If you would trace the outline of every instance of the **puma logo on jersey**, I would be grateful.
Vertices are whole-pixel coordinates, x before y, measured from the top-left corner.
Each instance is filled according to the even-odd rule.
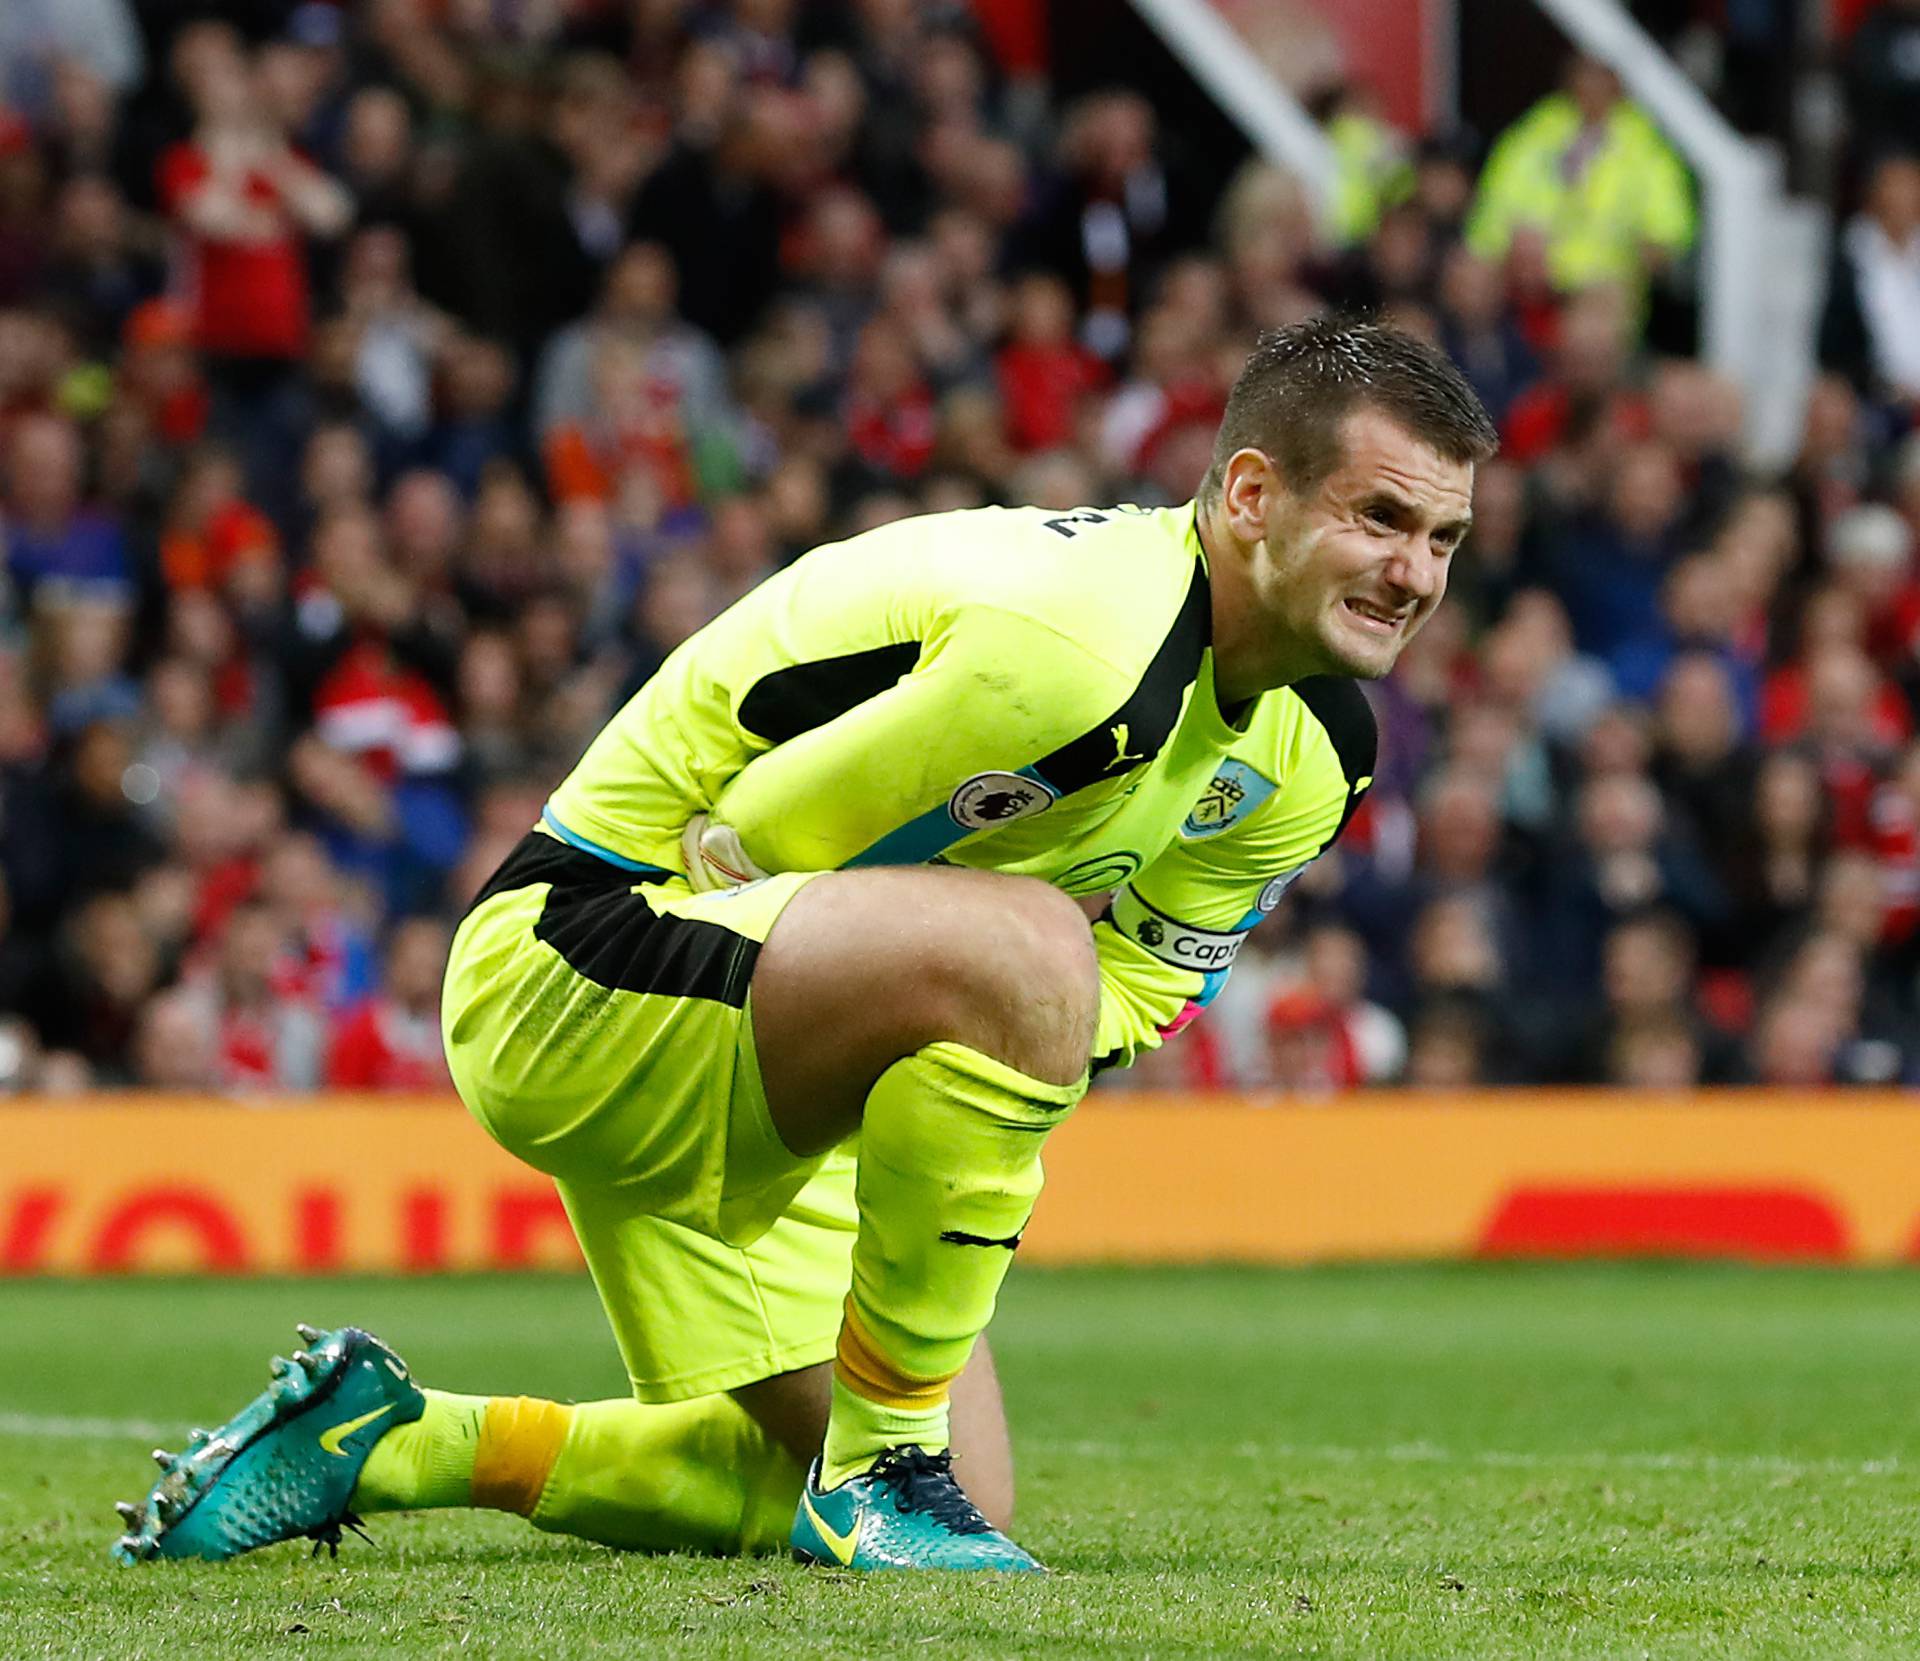
[[[1120,767],[1145,760],[1145,755],[1138,753],[1129,753],[1130,729],[1129,723],[1121,722],[1109,729],[1116,746],[1116,754],[1103,771],[1112,771]]]

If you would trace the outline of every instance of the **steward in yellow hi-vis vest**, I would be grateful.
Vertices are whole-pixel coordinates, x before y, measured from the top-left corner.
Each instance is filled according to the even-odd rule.
[[[1612,72],[1591,60],[1578,60],[1569,75],[1569,90],[1541,100],[1497,139],[1482,175],[1465,236],[1475,253],[1496,261],[1504,258],[1518,229],[1531,228],[1544,235],[1550,280],[1563,292],[1614,284],[1636,304],[1644,293],[1648,269],[1683,255],[1692,246],[1695,230],[1692,184],[1684,163],[1642,111],[1622,98]]]

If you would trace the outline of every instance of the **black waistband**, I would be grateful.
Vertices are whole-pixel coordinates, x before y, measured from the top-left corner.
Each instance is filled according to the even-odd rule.
[[[507,856],[472,901],[469,911],[496,895],[545,882],[559,889],[629,890],[638,885],[666,880],[670,873],[659,871],[627,871],[537,830],[528,832]]]

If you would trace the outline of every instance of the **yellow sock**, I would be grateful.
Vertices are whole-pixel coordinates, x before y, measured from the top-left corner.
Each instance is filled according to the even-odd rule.
[[[472,1506],[514,1512],[541,1528],[624,1548],[732,1554],[777,1549],[786,1541],[803,1474],[800,1466],[730,1396],[716,1395],[654,1406],[626,1399],[571,1405],[523,1397],[476,1398],[429,1390],[422,1419],[396,1428],[375,1443],[349,1505],[362,1516],[401,1510]]]
[[[856,1183],[859,1223],[853,1253],[853,1275],[837,1353],[821,1481],[830,1487],[869,1467],[884,1449],[909,1442],[936,1452],[947,1446],[949,1389],[992,1316],[997,1294],[1041,1187],[1040,1144],[1085,1092],[1086,1080],[1064,1086],[1044,1083],[964,1046],[939,1042],[888,1068],[870,1093],[863,1118]]]
[[[488,1398],[426,1389],[422,1417],[385,1432],[371,1449],[349,1502],[349,1509],[363,1516],[398,1510],[470,1506],[473,1469],[488,1406]]]
[[[540,1499],[528,1518],[537,1527],[627,1549],[686,1551],[725,1555],[757,1553],[785,1549],[804,1475],[802,1466],[728,1395],[710,1395],[668,1405],[616,1400],[578,1406]]]

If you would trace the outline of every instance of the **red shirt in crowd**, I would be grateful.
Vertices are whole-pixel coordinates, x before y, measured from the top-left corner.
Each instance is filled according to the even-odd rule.
[[[444,1088],[451,1084],[437,1019],[411,1016],[387,998],[373,998],[353,1007],[335,1021],[327,1058],[326,1081],[330,1089],[421,1090]]]
[[[353,646],[322,681],[314,697],[315,731],[331,747],[360,757],[384,783],[406,776],[443,771],[459,759],[459,737],[447,712],[425,676],[396,662],[383,644],[368,639]]]
[[[861,459],[874,468],[901,478],[917,478],[932,460],[938,431],[938,419],[931,390],[923,384],[915,384],[888,402],[856,392],[848,398],[844,411],[845,428],[852,447]]]
[[[216,241],[194,236],[189,238],[189,300],[194,312],[197,344],[207,352],[237,357],[296,360],[306,355],[311,317],[310,294],[300,238],[273,179],[258,170],[247,172],[245,192],[252,205],[272,211],[281,224],[281,234],[263,241]],[[178,216],[185,201],[212,176],[207,154],[192,142],[181,142],[164,151],[156,171],[160,202],[169,214]]]
[[[1004,408],[1007,438],[1018,451],[1035,452],[1073,443],[1082,398],[1105,380],[1105,368],[1094,355],[1070,340],[1052,344],[1015,342],[1003,348],[995,359]]]

